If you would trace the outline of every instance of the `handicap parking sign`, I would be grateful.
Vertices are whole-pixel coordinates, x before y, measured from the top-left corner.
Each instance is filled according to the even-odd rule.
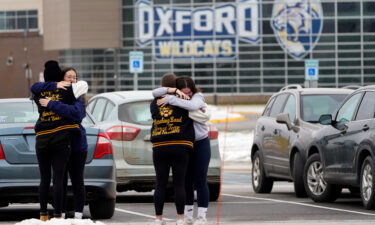
[[[319,61],[317,60],[305,60],[305,80],[318,80],[319,72]]]
[[[141,51],[130,51],[129,54],[129,65],[130,73],[143,73],[143,52]]]
[[[316,72],[315,68],[309,68],[308,72],[309,76],[315,76]]]
[[[136,60],[138,61],[133,61],[133,68],[138,69],[140,66],[140,61]]]

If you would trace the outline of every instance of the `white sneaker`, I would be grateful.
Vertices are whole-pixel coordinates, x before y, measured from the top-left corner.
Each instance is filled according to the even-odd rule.
[[[207,225],[207,221],[206,218],[198,217],[195,221],[193,225]]]
[[[193,225],[194,221],[195,220],[191,217],[192,218],[185,217],[184,221],[186,225]]]
[[[184,220],[180,219],[179,218],[176,222],[176,225],[185,225]]]
[[[155,219],[154,224],[155,225],[166,225],[166,221],[157,219]]]

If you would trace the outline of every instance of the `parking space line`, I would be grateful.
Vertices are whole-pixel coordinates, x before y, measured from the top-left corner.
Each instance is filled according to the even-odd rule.
[[[155,219],[155,215],[150,215],[136,212],[122,209],[118,208],[115,208],[115,210],[121,212],[131,214],[140,216],[150,218]],[[174,221],[171,219],[163,217],[164,220],[169,221]]]
[[[248,196],[244,196],[228,194],[222,194],[223,196],[234,197],[250,199],[261,200],[276,202],[281,203],[292,204],[310,207],[324,209],[326,209],[334,211],[346,212],[356,214],[371,216],[375,216],[375,214],[371,213],[367,213],[358,211],[348,210],[330,207],[314,205],[306,203],[297,202],[281,200],[266,198],[252,197]]]

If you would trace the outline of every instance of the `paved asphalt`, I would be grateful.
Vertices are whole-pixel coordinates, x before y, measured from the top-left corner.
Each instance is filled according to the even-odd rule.
[[[238,165],[228,164],[224,170],[222,194],[220,201],[210,203],[208,218],[209,224],[303,224],[374,224],[375,216],[375,211],[363,210],[359,196],[350,195],[346,190],[339,199],[334,203],[317,204],[306,198],[296,198],[293,193],[293,187],[291,183],[283,182],[279,182],[275,183],[274,188],[271,194],[255,194],[251,188],[250,179],[250,169],[245,165]],[[120,194],[117,201],[116,211],[114,217],[109,220],[100,220],[106,224],[143,224],[153,224],[153,215],[154,211],[153,207],[152,192],[144,193],[126,192]],[[12,224],[31,217],[38,218],[38,204],[16,204],[9,207],[0,209],[0,224]],[[173,202],[166,202],[164,215],[170,225],[174,224],[175,210]],[[85,216],[89,217],[88,207],[85,207]]]
[[[336,202],[332,203],[315,203],[307,198],[297,198],[294,196],[292,183],[284,182],[276,182],[274,186],[273,191],[269,194],[257,194],[253,192],[251,185],[251,173],[249,163],[225,162],[224,166],[221,198],[216,202],[211,202],[209,207],[208,216],[208,224],[234,224],[239,225],[246,224],[275,225],[273,224],[312,225],[324,224],[331,225],[342,224],[347,225],[358,224],[362,225],[371,224],[375,224],[375,211],[367,210],[363,209],[359,196],[353,196],[346,190]],[[153,204],[152,192],[143,193],[131,192],[125,192],[118,195],[115,214],[111,220],[101,220],[101,222],[111,225],[130,224],[140,225],[153,224],[154,211]],[[38,204],[15,204],[5,208],[0,208],[0,224],[13,224],[22,220],[32,218],[38,218]],[[217,124],[219,130],[239,131],[244,130],[252,130],[255,125],[255,121],[259,114],[249,113],[245,113],[246,120],[224,124]],[[165,206],[164,215],[167,220],[169,225],[175,224],[175,210],[173,202],[167,202]],[[84,214],[87,219],[90,216],[87,205]]]

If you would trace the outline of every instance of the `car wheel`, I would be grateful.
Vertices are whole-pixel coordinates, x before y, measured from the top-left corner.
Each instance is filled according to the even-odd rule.
[[[314,154],[309,157],[304,168],[304,182],[306,189],[306,191],[309,197],[316,202],[332,202],[336,200],[339,196],[341,194],[342,188],[336,185],[330,184],[326,182],[323,178],[323,166],[319,154]]]
[[[91,217],[94,219],[109,219],[113,216],[115,209],[115,204],[116,200],[114,199],[99,199],[89,202],[89,206]]]
[[[220,189],[220,183],[216,183],[214,184],[209,184],[209,200],[212,201],[217,201],[218,197],[219,199]]]
[[[374,184],[374,172],[373,161],[370,155],[364,160],[364,162],[361,169],[360,182],[360,192],[364,208],[369,209],[373,209],[375,205],[374,194],[374,189],[375,185]]]
[[[297,152],[294,157],[293,164],[293,172],[294,188],[296,196],[297,197],[301,198],[303,197],[307,197],[307,194],[304,186],[303,177],[303,163],[301,155]]]
[[[252,162],[252,184],[253,188],[256,193],[270,193],[272,189],[273,185],[273,180],[269,178],[266,177],[265,173],[262,159],[260,156],[259,151],[258,151],[254,154]]]

